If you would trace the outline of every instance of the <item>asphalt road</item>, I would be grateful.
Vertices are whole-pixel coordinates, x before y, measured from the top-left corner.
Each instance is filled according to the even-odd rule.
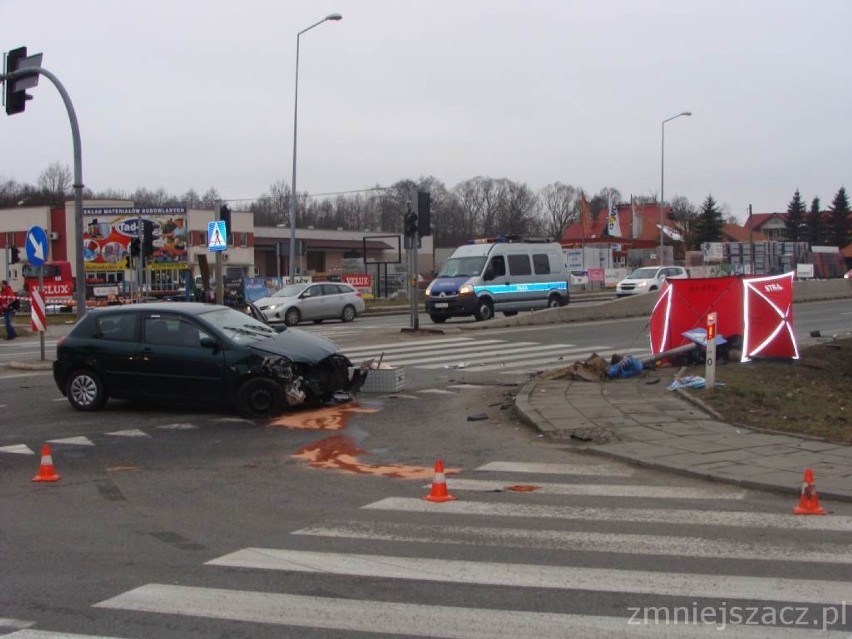
[[[219,413],[112,402],[99,414],[76,413],[61,399],[49,375],[0,371],[0,397],[4,418],[0,433],[0,459],[0,552],[0,632],[21,639],[46,639],[72,633],[94,637],[350,637],[355,630],[367,636],[599,637],[634,636],[644,617],[707,609],[702,623],[679,626],[673,636],[718,636],[723,617],[730,623],[735,608],[760,608],[765,625],[786,625],[791,636],[811,636],[824,625],[852,633],[852,616],[843,603],[848,597],[850,507],[841,505],[827,518],[793,518],[788,498],[704,483],[584,457],[564,445],[547,444],[506,407],[528,364],[483,370],[489,363],[537,361],[544,345],[610,346],[618,351],[643,343],[643,319],[467,333],[400,335],[399,327],[365,318],[349,325],[330,323],[306,328],[334,336],[345,352],[366,354],[375,350],[405,364],[406,388],[392,395],[363,395],[357,406],[290,414],[266,424]],[[797,308],[798,333],[850,329],[849,302],[804,304]],[[453,502],[433,504],[420,498],[430,492],[437,458],[446,463]],[[39,462],[38,449],[48,439],[60,482],[31,483]],[[767,631],[740,619],[731,636],[765,636]],[[33,348],[14,342],[0,348],[0,362],[14,349]]]

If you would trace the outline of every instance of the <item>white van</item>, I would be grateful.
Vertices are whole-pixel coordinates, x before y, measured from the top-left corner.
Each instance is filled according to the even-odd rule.
[[[451,317],[473,316],[479,321],[491,319],[497,311],[507,316],[514,315],[519,311],[563,306],[569,303],[569,275],[565,254],[559,243],[503,238],[491,240],[475,240],[456,249],[426,290],[425,307],[433,322],[442,323]]]

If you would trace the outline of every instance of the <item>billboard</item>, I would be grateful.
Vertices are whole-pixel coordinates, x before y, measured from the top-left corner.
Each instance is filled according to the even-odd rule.
[[[142,233],[143,249],[147,249],[146,267],[152,270],[178,270],[188,268],[186,207],[114,207],[110,208],[84,208],[83,254],[85,271],[89,273],[112,271],[123,271],[129,267],[130,243]]]

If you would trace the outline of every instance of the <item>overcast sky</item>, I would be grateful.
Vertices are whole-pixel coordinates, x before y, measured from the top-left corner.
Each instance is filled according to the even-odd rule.
[[[614,186],[624,195],[658,195],[661,187],[661,121],[684,110],[694,114],[665,124],[665,196],[684,195],[697,205],[709,194],[742,220],[750,203],[756,212],[784,211],[797,187],[808,205],[818,195],[826,208],[839,186],[847,186],[852,145],[852,84],[850,80],[852,4],[849,0],[587,0],[237,0],[0,0],[0,43],[4,51],[23,45],[44,55],[43,66],[57,76],[71,96],[81,129],[84,184],[92,190],[150,188],[177,194],[214,187],[226,199],[257,198],[279,179],[290,183],[292,167],[296,34],[334,11],[344,15],[340,22],[325,22],[300,37],[297,189],[314,194],[354,190],[432,175],[450,188],[471,177],[509,178],[537,190],[557,180],[593,192]],[[74,167],[69,123],[59,92],[43,76],[23,114],[0,117],[0,178],[35,184],[41,171],[53,161]]]

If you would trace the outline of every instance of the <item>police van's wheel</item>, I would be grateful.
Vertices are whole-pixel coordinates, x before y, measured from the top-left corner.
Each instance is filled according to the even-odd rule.
[[[548,308],[559,308],[562,304],[561,299],[558,295],[554,294],[549,297],[548,302]]]
[[[485,321],[489,320],[493,318],[493,309],[489,301],[484,299],[478,301],[476,310],[475,315],[476,320],[481,321]]]
[[[442,315],[430,314],[430,319],[431,319],[433,323],[440,324],[445,323],[448,318],[447,317]]]

